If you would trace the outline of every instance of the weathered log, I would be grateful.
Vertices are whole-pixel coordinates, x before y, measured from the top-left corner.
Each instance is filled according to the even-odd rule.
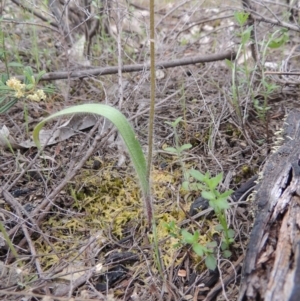
[[[289,301],[300,300],[300,111],[294,111],[289,114],[284,124],[283,139],[283,145],[271,155],[264,168],[263,172],[263,176],[260,182],[255,199],[255,220],[250,237],[243,268],[239,297],[239,301],[261,300],[268,301]]]

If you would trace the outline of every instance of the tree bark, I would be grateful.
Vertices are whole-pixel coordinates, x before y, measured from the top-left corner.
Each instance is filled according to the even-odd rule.
[[[300,300],[300,111],[294,111],[288,115],[285,122],[283,134],[283,145],[271,155],[264,168],[256,196],[256,216],[251,235],[244,263],[240,288],[239,301],[261,300],[270,301],[289,301]]]

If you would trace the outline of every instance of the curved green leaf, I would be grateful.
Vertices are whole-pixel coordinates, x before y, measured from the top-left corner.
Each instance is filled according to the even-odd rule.
[[[33,139],[36,145],[40,148],[39,133],[45,123],[50,120],[56,117],[78,113],[84,113],[97,114],[102,116],[106,118],[112,122],[116,127],[120,133],[128,149],[129,154],[138,176],[144,196],[149,196],[150,190],[149,182],[147,178],[146,161],[140,144],[138,140],[136,139],[134,131],[124,115],[118,110],[110,106],[101,104],[84,104],[64,109],[47,117],[42,121],[34,127],[33,135]]]

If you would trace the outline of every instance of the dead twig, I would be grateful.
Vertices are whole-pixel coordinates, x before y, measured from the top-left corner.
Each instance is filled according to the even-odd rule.
[[[31,255],[34,260],[37,271],[40,277],[42,276],[43,272],[40,262],[36,255],[37,255],[37,253],[36,251],[29,232],[27,226],[24,224],[21,225],[21,226],[26,240],[28,244],[31,254]],[[16,210],[18,215],[21,213],[19,209],[17,208]]]
[[[232,51],[228,51],[226,52],[208,55],[204,55],[192,57],[170,61],[162,61],[156,63],[156,69],[164,69],[200,63],[204,63],[218,61],[227,59],[230,60],[234,60],[236,57],[236,52]],[[113,74],[117,74],[119,69],[118,65],[113,67],[93,68],[82,70],[66,71],[62,71],[46,73],[40,80],[42,81],[47,80],[54,80],[72,78],[82,78],[92,76],[97,76]],[[125,73],[136,72],[141,71],[145,71],[150,69],[150,64],[137,64],[133,65],[126,65],[122,67],[122,72]],[[15,77],[22,80],[25,77],[21,76]]]
[[[60,34],[60,33],[57,29],[40,23],[30,22],[24,22],[13,19],[4,18],[0,21],[2,22],[18,24],[30,25],[34,26],[43,27],[53,31],[55,31],[55,32]]]
[[[25,4],[17,0],[12,0],[13,3],[25,10],[31,13],[43,21],[57,28],[58,28],[58,24],[54,23],[56,22],[51,22],[50,20],[46,18],[38,12],[36,11],[31,7],[24,5]]]
[[[189,30],[195,26],[196,26],[207,23],[208,22],[212,22],[218,20],[230,18],[234,17],[233,13],[228,15],[222,16],[211,18],[206,19],[193,22],[192,24],[183,29],[178,32],[175,39],[177,39],[180,34],[188,30]]]
[[[300,31],[300,27],[296,25],[291,24],[283,21],[281,21],[278,19],[272,19],[264,16],[260,16],[257,12],[253,12],[253,15],[252,15],[254,19],[255,20],[259,22],[263,22],[268,23],[279,26],[286,28],[290,30],[298,32]]]
[[[3,295],[9,296],[17,296],[21,298],[22,297],[26,296],[39,298],[43,298],[47,297],[45,295],[35,293],[31,292],[25,290],[16,292],[7,290],[0,290],[0,297],[3,297]],[[71,301],[69,300],[78,301],[95,301],[95,299],[92,299],[84,297],[73,297],[71,300],[70,297],[61,297],[55,296],[55,300],[60,301]],[[46,300],[53,300],[51,295],[47,295],[48,299]]]
[[[295,76],[300,76],[300,72],[281,72],[271,71],[267,71],[263,73],[266,75],[280,75]]]

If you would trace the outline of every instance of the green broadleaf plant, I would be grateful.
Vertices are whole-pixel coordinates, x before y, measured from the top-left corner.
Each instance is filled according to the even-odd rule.
[[[216,269],[217,262],[215,257],[213,254],[213,250],[216,246],[217,248],[217,243],[213,241],[206,244],[206,246],[201,245],[199,242],[200,233],[196,230],[193,235],[185,229],[181,230],[182,239],[182,243],[185,244],[189,244],[192,246],[192,250],[199,256],[201,257],[205,256],[205,263],[207,267],[208,268],[212,270]]]
[[[229,208],[227,198],[231,195],[233,191],[229,190],[222,193],[218,192],[218,187],[223,178],[223,173],[218,174],[214,177],[210,176],[209,172],[203,174],[199,171],[194,169],[186,170],[184,163],[182,159],[183,151],[190,148],[192,145],[185,144],[181,146],[179,144],[179,139],[177,131],[177,127],[182,120],[182,117],[178,117],[174,122],[165,122],[173,127],[175,142],[175,147],[168,147],[163,149],[178,156],[184,175],[184,180],[182,184],[182,189],[188,191],[201,191],[202,197],[208,200],[210,205],[213,209],[220,223],[220,224],[216,226],[216,230],[223,233],[224,240],[222,243],[222,251],[226,251],[226,257],[229,257],[231,253],[228,249],[231,243],[233,242],[234,234],[233,230],[229,229],[226,221],[225,210]],[[172,223],[165,225],[171,236],[179,238],[182,237],[180,241],[184,244],[190,244],[194,252],[201,257],[206,256],[205,259],[206,266],[210,269],[214,270],[216,266],[217,262],[212,250],[212,249],[218,245],[213,241],[208,243],[206,247],[202,245],[198,242],[200,234],[197,230],[192,234],[185,229],[178,230],[173,221]],[[194,178],[195,181],[191,182],[189,178]]]
[[[224,250],[228,250],[227,255],[231,252],[228,249],[230,245],[234,240],[234,231],[231,229],[229,229],[226,219],[225,210],[229,208],[229,205],[227,199],[232,194],[233,190],[228,190],[222,193],[219,192],[217,188],[221,182],[223,177],[222,173],[218,174],[214,177],[210,177],[209,173],[203,174],[196,170],[192,169],[187,172],[197,182],[190,183],[186,180],[182,185],[183,189],[187,189],[193,191],[201,191],[201,196],[209,201],[209,204],[213,209],[220,223],[220,224],[215,227],[216,230],[222,232],[224,235],[224,239],[222,243]]]
[[[205,263],[207,267],[211,270],[215,270],[216,266],[217,266],[217,262],[215,256],[212,254],[208,254],[205,259]]]
[[[213,250],[217,247],[217,242],[213,241],[206,243],[206,246],[203,246],[199,241],[200,234],[199,231],[195,231],[194,234],[193,234],[189,232],[185,229],[181,229],[177,227],[174,221],[169,222],[171,223],[166,223],[165,226],[171,236],[179,240],[179,241],[180,242],[173,246],[176,248],[179,247],[183,245],[191,245],[192,249],[194,253],[201,257],[205,257],[205,263],[207,267],[208,268],[212,270],[216,269],[217,262],[213,254]],[[214,259],[210,258],[213,257]]]
[[[248,19],[250,14],[246,12],[237,11],[235,12],[234,13],[234,17],[237,22],[241,27],[245,25]]]

